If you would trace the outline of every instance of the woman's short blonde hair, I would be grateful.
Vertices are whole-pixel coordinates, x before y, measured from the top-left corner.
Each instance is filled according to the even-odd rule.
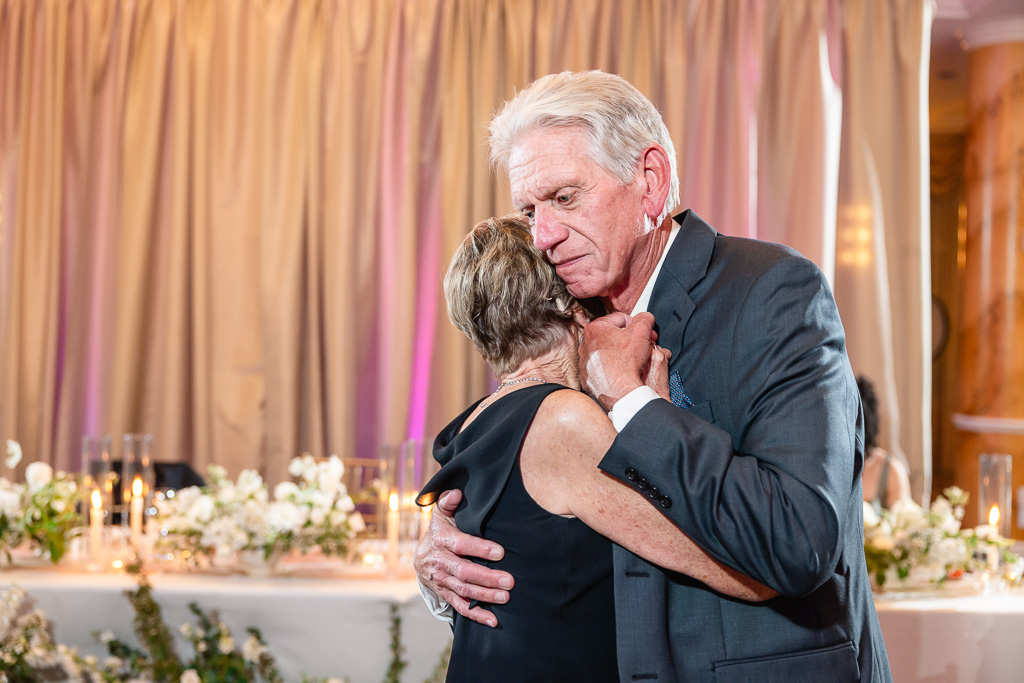
[[[533,245],[528,223],[523,216],[516,214],[479,222],[465,238],[454,254],[444,279],[444,290],[450,319],[473,343],[498,377],[512,372],[525,361],[543,354],[565,340],[571,329],[579,304],[567,290],[565,284],[541,253]]]

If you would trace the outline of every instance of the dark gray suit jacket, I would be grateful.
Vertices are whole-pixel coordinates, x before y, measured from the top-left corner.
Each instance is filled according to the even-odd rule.
[[[874,606],[863,551],[861,475],[864,458],[863,429],[858,390],[845,350],[845,335],[828,283],[816,265],[785,246],[720,235],[691,211],[676,218],[682,226],[656,281],[649,310],[655,315],[661,345],[673,351],[669,369],[677,373],[691,406],[684,409],[660,398],[646,405],[619,435],[600,465],[602,470],[645,493],[678,526],[718,560],[777,590],[781,595],[760,605],[725,597],[694,580],[657,567],[615,546],[615,577],[618,659],[621,680],[755,682],[892,681]]]

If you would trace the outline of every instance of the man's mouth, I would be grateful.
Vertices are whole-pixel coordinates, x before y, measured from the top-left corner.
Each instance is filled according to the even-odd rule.
[[[556,261],[553,261],[553,265],[555,266],[556,270],[559,269],[568,267],[580,261],[584,256],[579,256],[572,258],[560,262]]]

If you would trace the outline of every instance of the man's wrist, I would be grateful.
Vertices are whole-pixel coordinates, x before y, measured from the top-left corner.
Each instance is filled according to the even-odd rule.
[[[621,398],[613,405],[608,414],[616,430],[620,432],[639,411],[651,401],[660,397],[656,391],[651,387],[644,385],[634,389]]]

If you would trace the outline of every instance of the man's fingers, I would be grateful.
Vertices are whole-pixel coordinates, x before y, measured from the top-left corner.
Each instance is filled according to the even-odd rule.
[[[500,560],[503,556],[503,547],[491,541],[464,533],[452,527],[442,537],[443,546],[456,555],[464,557],[474,557],[494,561]]]
[[[631,318],[628,314],[616,311],[608,314],[597,319],[593,322],[609,323],[618,328],[625,328],[630,324]]]
[[[460,580],[456,574],[439,572],[434,575],[434,581],[439,587],[450,591],[467,600],[475,600],[483,603],[504,604],[509,601],[509,591],[494,588],[490,588]],[[503,583],[511,583],[511,579],[506,576],[499,579]]]
[[[454,593],[445,589],[440,589],[437,594],[447,602],[462,616],[471,620],[493,628],[497,626],[497,619],[491,612],[479,606],[474,607],[470,607],[470,602],[466,600]]]
[[[653,329],[655,322],[653,314],[646,312],[642,312],[633,317],[628,327],[636,329],[638,335],[642,336],[646,339],[653,341],[657,341],[657,334]]]
[[[479,588],[482,592],[476,592],[472,594],[462,593],[465,597],[493,602],[502,602],[507,601],[507,595],[504,601],[497,598],[498,589],[510,590],[514,584],[513,578],[509,573],[499,570],[486,567],[469,560],[463,560],[459,558],[451,558],[448,562],[441,566],[441,574],[451,576],[454,581],[464,585],[473,590]],[[452,590],[459,590],[454,583],[441,582]]]

